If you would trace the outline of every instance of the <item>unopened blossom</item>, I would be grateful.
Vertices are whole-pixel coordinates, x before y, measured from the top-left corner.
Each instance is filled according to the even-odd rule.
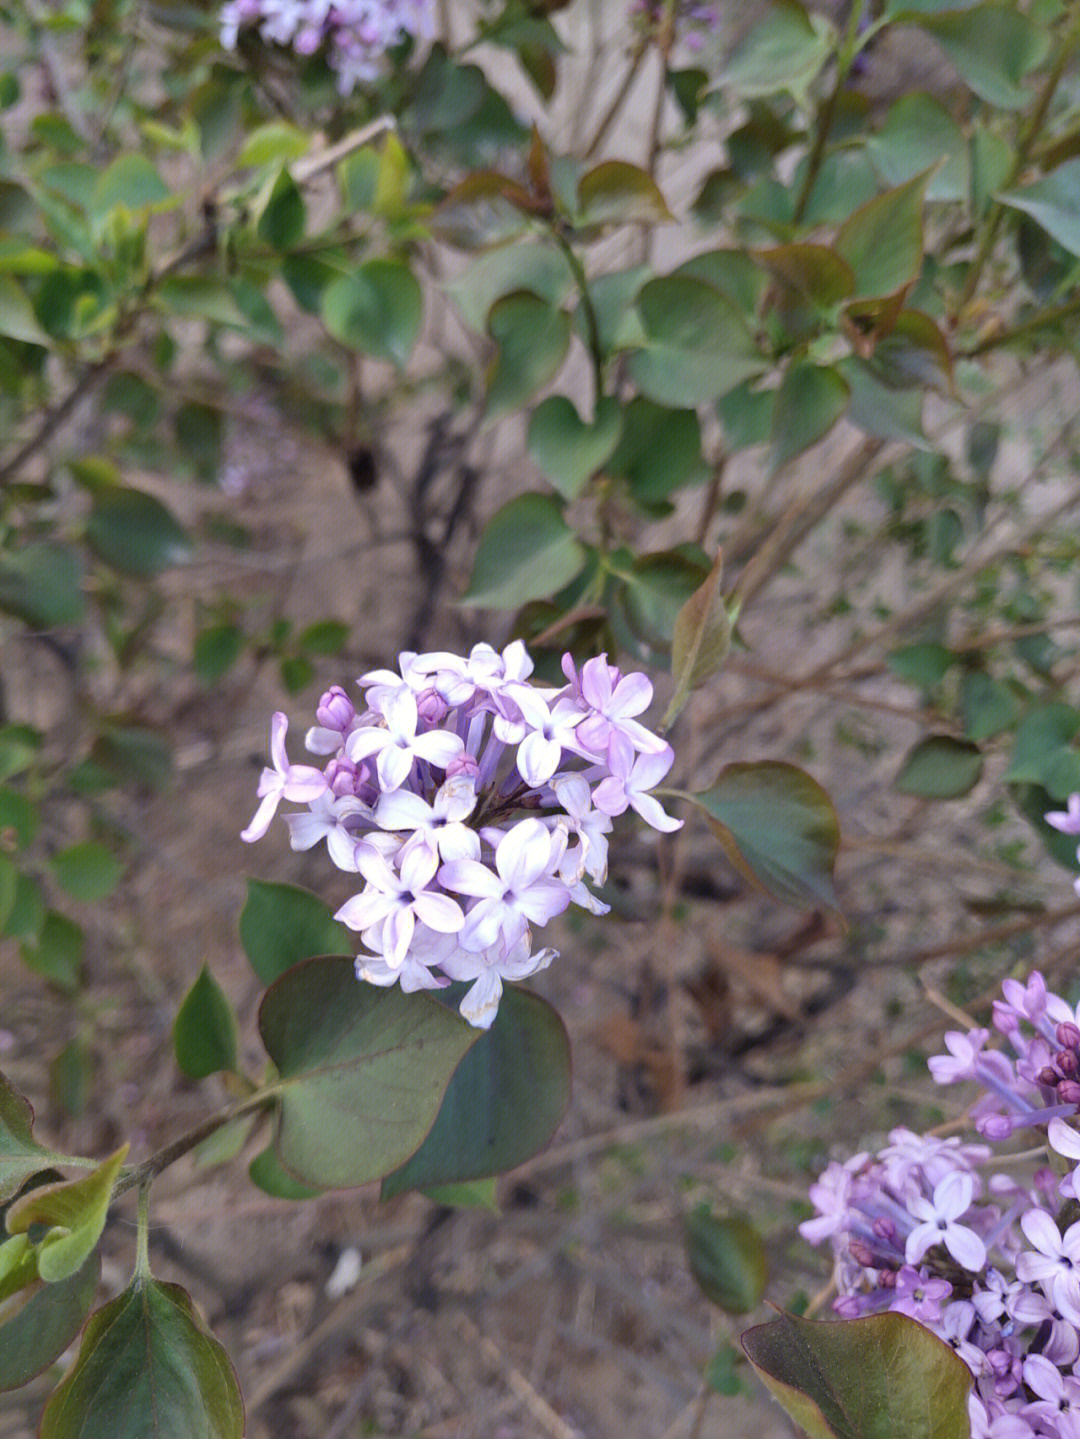
[[[562,662],[567,684],[555,689],[531,684],[533,661],[521,640],[500,649],[481,642],[467,654],[403,652],[396,668],[371,668],[360,677],[358,698],[333,685],[321,697],[305,743],[324,768],[290,765],[284,750],[284,715],[274,718],[272,763],[259,787],[263,803],[245,838],[259,837],[283,797],[307,806],[285,816],[294,849],[313,849],[324,843],[332,864],[364,883],[336,912],[339,919],[359,934],[358,979],[378,985],[400,984],[407,992],[458,982],[469,986],[459,1008],[469,1022],[483,1028],[494,1022],[503,987],[543,970],[556,955],[551,947],[532,948],[534,932],[573,905],[600,916],[609,908],[590,886],[605,883],[613,821],[630,809],[661,832],[678,826],[650,792],[673,764],[672,749],[637,718],[653,692],[644,675],[624,674],[600,656],[578,668],[568,655]],[[592,727],[593,743],[580,742],[583,727]]]

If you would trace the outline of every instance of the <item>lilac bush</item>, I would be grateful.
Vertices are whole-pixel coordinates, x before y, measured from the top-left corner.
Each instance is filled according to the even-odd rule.
[[[434,27],[434,0],[227,0],[220,15],[222,45],[227,49],[235,49],[241,29],[256,25],[263,41],[293,48],[298,55],[310,55],[326,45],[328,64],[336,71],[340,93],[349,94],[358,82],[370,81],[378,76],[384,53],[410,35],[431,35]]]
[[[551,964],[554,949],[532,949],[532,926],[542,926],[574,904],[600,915],[608,910],[587,885],[604,883],[611,821],[631,808],[654,829],[669,833],[680,826],[651,792],[673,765],[672,748],[637,719],[652,701],[652,685],[643,673],[623,673],[600,654],[577,669],[569,653],[562,658],[566,685],[553,690],[529,683],[534,663],[518,640],[499,653],[488,644],[477,644],[466,658],[446,652],[399,655],[400,671],[374,670],[362,676],[360,708],[336,685],[322,695],[305,747],[326,760],[323,768],[290,763],[286,750],[287,717],[277,712],[271,724],[271,766],[262,771],[257,812],[241,838],[253,842],[265,833],[283,799],[307,806],[284,816],[294,850],[307,850],[324,841],[331,862],[365,882],[335,916],[360,935],[364,950],[355,961],[358,978],[382,987],[398,983],[405,992],[469,982],[460,1012],[473,1026],[489,1028],[496,1015],[504,981],[519,981]]]
[[[830,1239],[835,1256],[836,1312],[847,1319],[891,1309],[908,1315],[931,1329],[963,1358],[975,1378],[969,1405],[973,1439],[1080,1439],[1080,1011],[1049,989],[1037,970],[1024,983],[1007,978],[993,1007],[992,1027],[945,1033],[946,1052],[928,1060],[937,1084],[975,1083],[983,1091],[967,1112],[982,1143],[894,1129],[885,1148],[830,1164],[809,1192],[818,1214],[799,1228],[814,1245]],[[1046,816],[1054,828],[1080,835],[1080,795],[1071,796],[1066,810]],[[1038,1146],[996,1157],[992,1148],[1017,1136]]]

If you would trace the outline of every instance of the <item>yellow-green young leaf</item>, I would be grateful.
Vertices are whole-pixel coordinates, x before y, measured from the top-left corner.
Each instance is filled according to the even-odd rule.
[[[16,1234],[0,1243],[0,1302],[37,1280],[37,1255],[26,1234]]]
[[[482,1208],[494,1213],[500,1213],[496,1193],[497,1182],[495,1177],[454,1184],[427,1186],[421,1191],[426,1198],[439,1205],[452,1208]]]
[[[29,298],[16,279],[7,274],[0,274],[0,336],[39,345],[50,345],[50,338],[38,322]]]
[[[237,1063],[237,1028],[232,1006],[205,964],[178,1011],[173,1030],[174,1045],[178,1066],[188,1078],[201,1079],[222,1070],[235,1070]]]
[[[722,570],[722,552],[718,552],[710,573],[680,609],[675,621],[672,639],[672,671],[676,687],[670,703],[660,723],[661,732],[669,728],[684,706],[691,692],[720,669],[730,647],[731,621],[720,590]]]
[[[324,957],[296,964],[265,993],[258,1020],[263,1042],[280,1075],[272,1090],[277,1095],[278,1123],[274,1149],[285,1170],[308,1185],[327,1188],[356,1186],[392,1172],[420,1147],[432,1125],[448,1084],[463,1055],[479,1039],[479,1032],[426,994],[403,994],[398,988],[380,989],[357,981],[351,957]]]
[[[150,161],[135,150],[117,158],[101,172],[96,182],[91,203],[92,213],[100,216],[116,205],[122,205],[131,211],[155,206],[171,199],[170,190]]]
[[[805,1320],[785,1314],[771,1323],[748,1330],[742,1337],[743,1350],[774,1397],[813,1439],[970,1439],[967,1399],[973,1376],[960,1357],[931,1331],[906,1315],[890,1313],[839,1322]]]
[[[187,1439],[241,1439],[244,1429],[243,1401],[229,1357],[196,1313],[189,1295],[180,1287],[139,1276],[127,1291],[92,1315],[85,1329],[78,1357],[50,1399],[43,1414],[38,1439]]]
[[[465,605],[502,609],[519,607],[531,600],[553,596],[580,572],[586,560],[585,550],[562,515],[560,503],[550,496],[530,492],[508,502],[492,517],[481,536],[469,586],[461,601]]]
[[[38,1269],[41,1278],[50,1283],[68,1278],[80,1269],[96,1245],[104,1226],[113,1187],[129,1148],[126,1143],[98,1167],[77,1179],[42,1186],[17,1199],[8,1210],[6,1222],[9,1234],[27,1233],[32,1225],[45,1225],[49,1230],[38,1246]]]
[[[674,219],[660,189],[647,171],[624,161],[606,161],[584,174],[578,183],[577,192],[578,213],[577,223],[582,226],[640,223],[658,223]]]
[[[877,298],[893,294],[916,279],[922,264],[923,250],[923,199],[928,176],[924,173],[900,186],[873,197],[857,208],[842,225],[835,239],[835,251],[849,266],[855,277],[854,299]]]
[[[26,1179],[48,1167],[53,1156],[50,1151],[38,1143],[32,1136],[34,1113],[30,1104],[0,1072],[0,1202],[5,1201],[16,1192]]]
[[[67,1279],[40,1285],[21,1306],[0,1324],[0,1392],[19,1388],[44,1371],[66,1350],[80,1330],[93,1303],[100,1274],[100,1255],[94,1251],[79,1270]],[[2,1248],[26,1239],[20,1235],[9,1241]],[[29,1255],[36,1255],[31,1245]]]
[[[763,1295],[768,1275],[768,1264],[764,1241],[750,1221],[741,1215],[714,1216],[708,1203],[697,1205],[684,1219],[684,1238],[690,1271],[707,1298],[727,1313],[744,1314],[756,1308]]]
[[[262,1151],[251,1160],[248,1171],[250,1180],[264,1192],[276,1198],[295,1201],[318,1197],[324,1190],[304,1184],[283,1168],[274,1148],[270,1146]]]
[[[239,167],[256,167],[271,163],[286,163],[300,158],[306,154],[310,146],[310,137],[304,132],[284,122],[271,122],[257,128],[248,136],[236,162]]]

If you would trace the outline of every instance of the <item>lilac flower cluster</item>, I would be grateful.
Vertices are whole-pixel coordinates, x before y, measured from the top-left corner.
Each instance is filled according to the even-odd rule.
[[[1024,1178],[992,1163],[990,1145],[894,1129],[885,1148],[829,1165],[809,1193],[818,1215],[799,1226],[807,1241],[832,1243],[838,1296],[833,1307],[846,1318],[887,1310],[906,1314],[930,1328],[964,1359],[975,1378],[969,1405],[973,1439],[1080,1439],[1080,1012],[1048,988],[1037,970],[1023,983],[1008,978],[993,1008],[993,1031],[983,1028],[945,1033],[946,1053],[929,1059],[930,1072],[939,1084],[974,1082],[984,1091],[968,1111],[978,1134],[993,1145],[1016,1135],[1034,1137],[1036,1148],[1018,1157]],[[1073,795],[1067,810],[1046,816],[1050,824],[1080,835],[1080,796]]]
[[[227,0],[220,13],[221,43],[227,49],[235,49],[240,30],[249,25],[258,25],[262,40],[293,48],[299,55],[311,55],[326,43],[328,62],[337,74],[340,93],[349,95],[357,83],[376,79],[384,53],[410,35],[431,35],[434,23],[434,0]]]
[[[673,765],[672,748],[638,720],[652,700],[652,685],[642,673],[624,674],[601,654],[577,669],[569,653],[561,661],[567,685],[551,690],[529,683],[534,664],[520,640],[499,652],[481,643],[466,657],[445,652],[399,655],[399,671],[374,670],[359,678],[364,700],[358,709],[337,685],[322,695],[306,749],[327,760],[323,768],[290,763],[285,745],[288,720],[278,712],[271,723],[271,765],[260,776],[258,811],[241,837],[250,842],[264,835],[282,799],[307,806],[286,816],[292,848],[305,851],[322,842],[337,868],[361,876],[365,887],[340,908],[335,917],[360,934],[366,951],[357,958],[357,977],[381,986],[399,983],[406,993],[470,981],[460,1012],[475,1027],[491,1026],[505,982],[520,980],[551,964],[554,949],[532,950],[531,925],[544,925],[574,903],[596,914],[608,911],[585,884],[605,882],[612,820],[631,808],[653,828],[667,833],[681,826],[650,793]]]

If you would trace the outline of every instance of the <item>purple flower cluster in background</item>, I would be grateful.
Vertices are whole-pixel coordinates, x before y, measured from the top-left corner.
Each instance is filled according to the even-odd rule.
[[[992,1144],[1023,1136],[1033,1148],[992,1161],[990,1145],[895,1129],[884,1149],[829,1165],[809,1193],[818,1215],[799,1226],[804,1237],[814,1244],[830,1239],[836,1260],[837,1312],[847,1318],[891,1309],[908,1315],[933,1330],[963,1358],[975,1378],[969,1405],[973,1439],[1080,1439],[1080,1016],[1035,972],[1023,983],[1008,978],[993,1008],[992,1027],[945,1033],[946,1054],[931,1057],[928,1068],[938,1084],[973,1082],[984,1091],[968,1111],[978,1135]],[[1073,795],[1067,809],[1046,818],[1065,833],[1080,834],[1080,796]]]
[[[326,766],[292,765],[285,749],[287,718],[278,712],[271,721],[271,767],[264,770],[257,789],[261,804],[242,838],[251,842],[264,835],[282,799],[307,806],[285,816],[293,849],[306,850],[324,841],[333,864],[364,879],[364,888],[342,906],[335,917],[359,933],[367,951],[357,958],[357,977],[381,986],[399,983],[405,992],[444,987],[453,980],[471,982],[460,1011],[473,1026],[491,1026],[505,981],[520,980],[550,964],[554,949],[532,950],[531,925],[543,925],[574,903],[596,914],[608,911],[585,884],[605,882],[611,821],[631,808],[653,828],[667,833],[680,827],[651,793],[674,762],[672,748],[637,719],[652,702],[652,685],[642,673],[624,674],[601,654],[577,669],[569,653],[562,660],[567,685],[553,690],[528,683],[534,664],[520,640],[500,652],[480,643],[465,658],[448,652],[399,655],[400,671],[374,670],[359,678],[364,698],[359,710],[337,685],[323,694],[305,744]]]
[[[434,25],[434,0],[228,0],[221,10],[221,44],[227,49],[235,48],[240,30],[257,24],[262,40],[293,48],[299,55],[311,55],[326,43],[328,64],[337,72],[339,91],[349,95],[357,83],[376,79],[384,53],[409,35],[431,35]]]

